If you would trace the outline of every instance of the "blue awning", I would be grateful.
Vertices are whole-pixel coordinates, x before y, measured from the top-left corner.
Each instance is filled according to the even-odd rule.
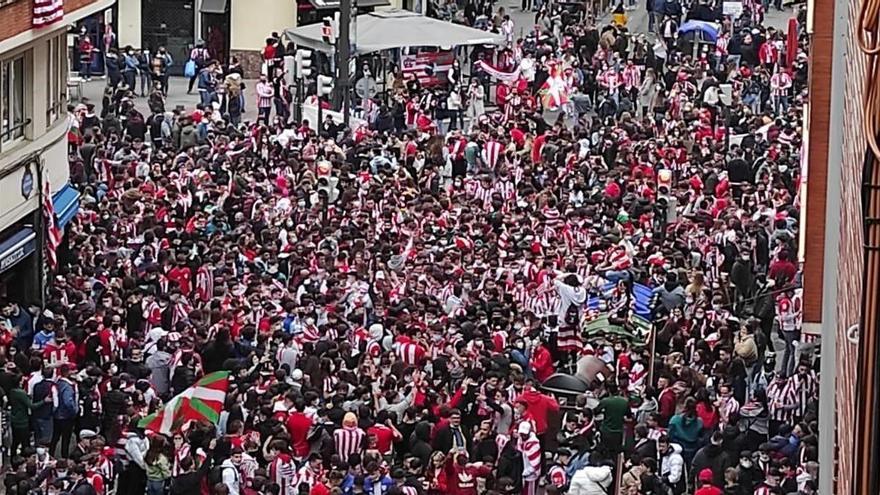
[[[36,232],[30,227],[25,227],[0,242],[0,273],[7,271],[36,250]]]
[[[67,183],[61,190],[54,194],[53,199],[53,205],[57,219],[57,224],[60,229],[64,229],[67,224],[72,220],[79,210],[80,202],[80,193],[73,187]]]

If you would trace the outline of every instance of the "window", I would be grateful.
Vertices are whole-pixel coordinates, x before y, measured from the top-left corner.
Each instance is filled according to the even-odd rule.
[[[24,137],[25,128],[29,122],[25,117],[25,60],[23,56],[2,62],[2,77],[0,77],[0,109],[2,120],[2,127],[0,127],[0,143],[4,144]]]
[[[47,74],[47,126],[51,127],[63,114],[66,100],[67,59],[66,40],[66,35],[47,40],[47,59],[48,63]]]

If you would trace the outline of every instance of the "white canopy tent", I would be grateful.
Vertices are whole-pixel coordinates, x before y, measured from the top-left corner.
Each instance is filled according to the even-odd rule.
[[[356,49],[352,55],[360,55],[390,49],[406,47],[446,47],[467,45],[504,44],[504,39],[502,35],[489,32],[431,18],[405,10],[392,9],[379,11],[358,15],[356,19]],[[333,50],[332,45],[325,43],[322,37],[322,25],[319,23],[285,30],[285,35],[299,46],[328,53]]]

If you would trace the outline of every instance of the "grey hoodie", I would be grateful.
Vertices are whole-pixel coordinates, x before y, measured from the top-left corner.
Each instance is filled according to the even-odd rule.
[[[165,351],[156,351],[145,360],[145,365],[150,369],[151,373],[149,380],[160,396],[166,394],[170,389],[170,364],[172,359],[172,355]]]

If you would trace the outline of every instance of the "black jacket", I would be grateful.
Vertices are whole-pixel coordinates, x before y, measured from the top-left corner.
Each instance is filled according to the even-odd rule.
[[[210,470],[211,462],[209,457],[199,466],[198,470],[173,477],[171,483],[170,493],[173,495],[188,495],[200,493],[201,482]]]
[[[656,442],[652,440],[648,439],[643,439],[635,444],[633,447],[633,456],[634,458],[637,454],[640,459],[644,459],[649,458],[657,460],[657,451]]]
[[[712,470],[713,476],[713,484],[716,486],[724,486],[724,472],[728,467],[732,467],[736,465],[737,459],[731,457],[729,453],[724,450],[722,446],[709,444],[697,451],[692,462],[692,466],[689,472],[692,484],[702,469],[708,468]]]
[[[426,422],[422,422],[416,425],[410,444],[410,451],[412,455],[420,460],[423,466],[428,466],[429,461],[433,451],[429,442],[430,438],[431,425]],[[449,452],[447,450],[442,452]]]
[[[72,495],[98,495],[95,489],[89,482],[84,479],[80,479],[75,485],[71,491]]]

